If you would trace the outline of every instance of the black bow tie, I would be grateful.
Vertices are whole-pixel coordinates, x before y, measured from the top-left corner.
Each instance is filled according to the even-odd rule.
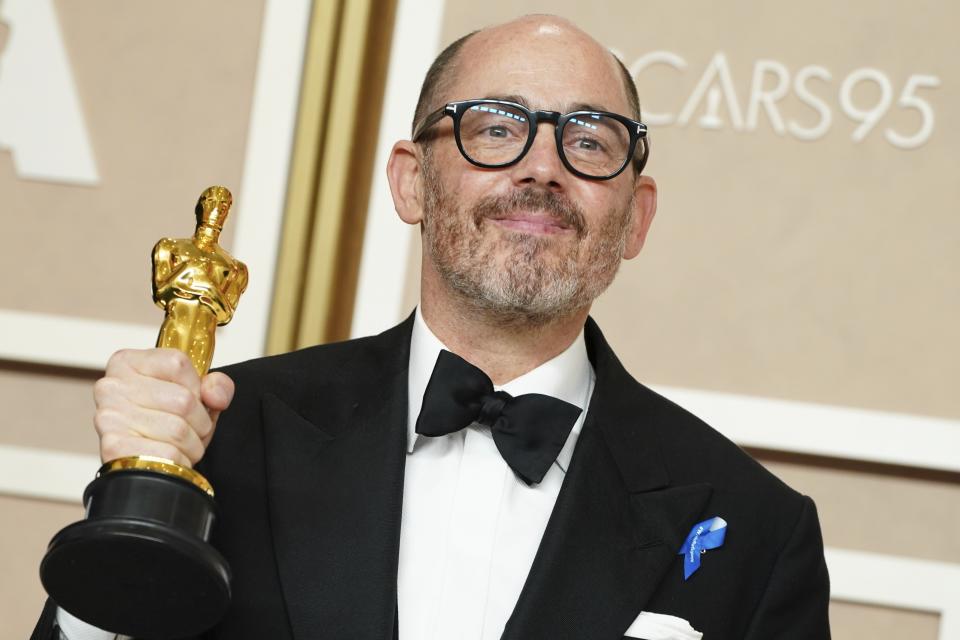
[[[528,485],[541,481],[561,450],[582,409],[559,399],[540,394],[526,394],[514,397],[504,391],[495,391],[491,380],[483,371],[449,351],[441,350],[424,395],[422,408],[416,423],[416,433],[428,436],[442,436],[459,430],[475,422],[490,427],[493,439],[503,458],[515,473]]]

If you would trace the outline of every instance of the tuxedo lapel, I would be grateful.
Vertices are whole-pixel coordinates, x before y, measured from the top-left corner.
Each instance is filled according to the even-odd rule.
[[[320,637],[332,639],[393,638],[396,614],[396,581],[406,439],[407,374],[409,322],[380,356],[371,358],[379,367],[343,371],[339,381],[316,391],[329,395],[317,404],[329,403],[329,411],[293,406],[274,395],[265,395],[262,404],[269,508],[278,572],[294,637],[303,640]]]
[[[686,533],[701,513],[712,490],[708,485],[672,486],[659,452],[655,412],[644,411],[644,400],[638,392],[642,389],[624,370],[591,320],[587,326],[588,346],[597,376],[595,392],[566,477],[527,580],[503,636],[505,640],[564,637],[619,638],[644,607],[671,566],[679,569],[678,551]]]

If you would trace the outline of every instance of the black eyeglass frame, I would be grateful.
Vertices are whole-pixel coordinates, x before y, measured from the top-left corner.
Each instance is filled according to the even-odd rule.
[[[592,180],[609,180],[622,173],[632,160],[637,164],[636,170],[638,175],[643,171],[649,155],[649,142],[647,138],[647,126],[643,123],[616,113],[602,111],[580,110],[564,114],[554,111],[533,111],[522,105],[514,102],[494,99],[472,99],[448,103],[426,116],[414,129],[412,141],[416,143],[427,129],[448,115],[453,121],[455,139],[461,155],[469,162],[477,167],[494,169],[509,167],[521,161],[533,144],[541,122],[553,123],[555,127],[555,138],[558,155],[564,165],[570,172],[579,177]],[[460,124],[463,114],[473,107],[482,104],[490,104],[501,105],[519,110],[528,116],[529,134],[525,145],[517,157],[509,162],[494,164],[482,163],[470,157],[462,145],[460,133]],[[563,151],[562,132],[568,121],[578,117],[587,117],[597,115],[616,120],[625,125],[630,137],[627,154],[623,163],[615,172],[605,176],[593,176],[583,173],[572,166]],[[635,156],[637,142],[641,143],[642,153],[638,159]]]

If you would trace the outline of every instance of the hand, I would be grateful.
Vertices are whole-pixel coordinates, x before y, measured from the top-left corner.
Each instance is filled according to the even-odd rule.
[[[183,466],[191,467],[201,459],[212,437],[219,414],[229,406],[234,393],[234,383],[223,373],[211,373],[200,379],[186,355],[176,349],[122,350],[111,355],[104,377],[97,381],[94,388],[96,410],[94,424],[100,440],[100,455],[103,462],[126,456],[147,455],[169,459]]]

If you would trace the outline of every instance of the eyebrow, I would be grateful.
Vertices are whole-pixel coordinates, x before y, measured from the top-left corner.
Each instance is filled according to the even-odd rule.
[[[576,111],[600,111],[609,112],[610,110],[598,105],[582,102],[578,102],[567,106],[567,108],[559,111],[562,113],[568,113]],[[486,96],[490,99],[507,101],[516,103],[535,111],[530,105],[529,101],[523,96],[516,94],[510,94],[508,95],[494,95]]]
[[[489,96],[491,99],[507,101],[516,103],[528,108],[531,108],[529,103],[523,96],[515,94],[510,94],[508,95],[497,95]]]
[[[570,105],[569,111],[599,111],[610,112],[610,110],[602,106],[579,102],[574,104]]]

